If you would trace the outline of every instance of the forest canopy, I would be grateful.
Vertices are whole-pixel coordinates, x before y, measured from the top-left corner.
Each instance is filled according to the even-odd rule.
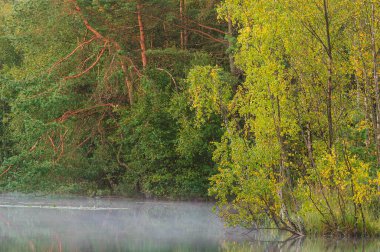
[[[2,191],[69,193],[96,195],[114,194],[152,198],[189,199],[215,199],[221,216],[230,224],[254,228],[274,228],[287,231],[295,235],[317,234],[367,236],[380,234],[380,94],[378,70],[380,35],[380,2],[360,0],[120,0],[17,0],[0,0],[0,187]]]

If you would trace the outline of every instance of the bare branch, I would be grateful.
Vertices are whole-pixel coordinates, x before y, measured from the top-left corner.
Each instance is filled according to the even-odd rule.
[[[66,56],[55,63],[53,65],[48,71],[49,75],[52,71],[52,70],[62,63],[67,60],[79,50],[83,48],[85,45],[89,44],[97,38],[95,36],[88,40],[87,40],[80,44],[70,53]]]
[[[62,116],[54,120],[56,122],[57,122],[61,123],[65,121],[69,118],[78,114],[84,113],[95,109],[97,108],[106,107],[115,107],[116,105],[112,103],[107,103],[105,104],[100,104],[87,108],[71,111],[69,111],[65,112]]]
[[[98,55],[95,61],[86,69],[80,73],[70,76],[64,78],[64,80],[72,79],[80,77],[91,70],[91,69],[95,67],[101,58],[104,53],[106,49],[107,42],[106,41],[102,49]]]

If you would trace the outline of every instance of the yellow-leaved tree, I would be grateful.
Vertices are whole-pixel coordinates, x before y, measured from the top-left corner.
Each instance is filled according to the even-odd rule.
[[[238,85],[215,79],[212,68],[194,68],[189,76],[191,103],[201,119],[206,112],[222,115],[225,133],[214,154],[214,158],[219,168],[219,173],[212,177],[210,193],[216,197],[221,215],[231,224],[249,227],[273,227],[299,235],[314,233],[341,235],[370,235],[379,232],[378,205],[378,164],[375,159],[377,138],[372,139],[369,132],[376,133],[377,113],[376,90],[376,64],[366,61],[370,58],[371,39],[376,40],[375,25],[363,28],[370,20],[371,15],[361,9],[365,5],[376,8],[364,1],[292,0],[265,1],[261,0],[225,0],[219,7],[220,18],[232,23],[238,32],[234,58],[237,67],[244,73]],[[233,97],[224,93],[229,84],[233,88]],[[372,84],[367,82],[370,77],[374,80]],[[376,111],[371,114],[372,107]]]

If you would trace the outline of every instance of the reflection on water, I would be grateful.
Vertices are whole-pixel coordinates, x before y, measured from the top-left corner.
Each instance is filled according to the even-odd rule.
[[[259,233],[252,232],[246,235],[240,230],[224,229],[222,222],[211,212],[212,205],[207,203],[165,202],[150,202],[111,198],[106,199],[78,198],[30,197],[24,195],[6,194],[0,196],[0,251],[137,251],[346,251],[380,251],[380,244],[379,240],[367,241],[359,241],[311,239],[295,239],[284,242],[287,236],[273,232]]]
[[[376,239],[363,239],[357,240],[345,239],[323,238],[285,238],[284,235],[273,235],[270,233],[261,233],[259,234],[252,235],[250,239],[240,242],[228,241],[222,242],[220,251],[234,251],[238,252],[242,251],[277,252],[318,252],[349,252],[353,251],[380,252],[380,240]]]

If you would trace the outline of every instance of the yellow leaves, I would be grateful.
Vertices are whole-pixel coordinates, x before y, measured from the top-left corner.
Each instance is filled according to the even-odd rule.
[[[228,112],[227,108],[231,98],[232,88],[235,80],[227,73],[223,71],[220,67],[206,66],[196,66],[189,73],[187,81],[189,85],[189,92],[191,101],[191,105],[196,111],[197,122],[201,124],[208,120],[212,114],[218,114],[225,118]]]
[[[215,80],[218,78],[218,70],[214,68],[210,70],[210,77]]]
[[[357,128],[358,131],[368,130],[370,127],[370,125],[369,125],[367,120],[362,120],[358,123]]]
[[[13,10],[12,5],[13,4],[8,3],[4,3],[2,0],[0,3],[0,26],[3,24],[1,23],[3,18],[5,18],[5,19],[10,17],[12,13]]]
[[[374,185],[379,186],[380,186],[380,171],[377,172],[377,176],[373,181]]]
[[[353,198],[354,202],[358,204],[362,204],[368,201],[369,200],[373,199],[374,195],[374,189],[371,185],[372,181],[369,175],[369,165],[359,161],[352,159],[349,161],[354,164],[352,168],[353,168],[352,175],[353,190],[354,192]]]
[[[331,40],[326,38],[326,23],[323,3],[310,0],[281,0],[277,1],[251,0],[226,0],[222,3],[223,15],[232,14],[239,30],[236,62],[244,72],[244,82],[240,86],[236,95],[227,107],[230,111],[229,133],[224,134],[231,140],[223,150],[224,159],[219,163],[225,166],[237,197],[235,204],[242,202],[276,212],[286,202],[276,194],[288,185],[282,183],[286,172],[289,180],[301,178],[291,186],[299,202],[309,211],[316,211],[316,206],[321,206],[322,215],[328,215],[341,205],[347,204],[346,208],[351,208],[353,204],[364,204],[375,197],[380,178],[372,179],[368,162],[373,162],[368,156],[371,152],[369,142],[364,142],[371,133],[371,100],[374,91],[371,85],[371,55],[368,51],[368,32],[363,29],[352,29],[361,10],[350,0],[329,1],[329,11]],[[336,149],[330,150],[328,143],[329,120],[333,122],[333,138]],[[213,104],[218,102],[217,96],[208,95]],[[210,79],[217,79],[217,73],[210,71]],[[327,108],[331,108],[332,121],[326,114]],[[330,96],[327,91],[331,83],[333,91]],[[330,42],[333,46],[331,53],[327,47]],[[265,200],[272,201],[270,206],[265,206]],[[350,141],[347,147],[341,141]],[[329,64],[332,56],[333,67]],[[334,206],[329,211],[329,203]],[[350,151],[359,155],[351,155]],[[227,12],[233,9],[233,14]]]
[[[371,179],[369,172],[370,172],[370,168],[369,164],[363,162],[354,156],[338,156],[335,149],[331,154],[327,154],[317,162],[317,170],[312,170],[310,176],[303,178],[303,181],[310,180],[306,183],[310,183],[318,185],[322,191],[328,192],[329,195],[334,193],[339,189],[340,196],[347,200],[351,200],[357,204],[363,204],[375,198],[376,190],[375,184],[377,180]]]

